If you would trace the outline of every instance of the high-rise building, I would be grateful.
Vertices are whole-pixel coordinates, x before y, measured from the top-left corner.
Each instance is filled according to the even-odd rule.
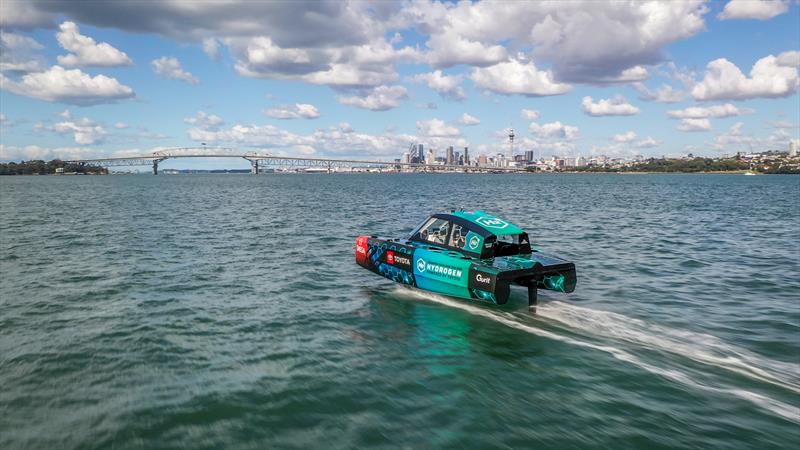
[[[798,156],[798,149],[800,146],[800,139],[794,139],[789,141],[789,155],[790,157],[794,157]]]
[[[478,165],[481,166],[486,166],[487,164],[487,159],[486,155],[482,154],[478,156]]]
[[[460,152],[456,151],[454,154],[454,161],[453,163],[460,166],[461,156]]]
[[[531,162],[534,161],[534,151],[532,150],[527,150],[529,151],[525,151],[525,161]]]
[[[445,162],[448,165],[452,165],[454,162],[454,150],[452,146],[450,146],[446,149]]]
[[[427,154],[424,160],[425,164],[434,164],[436,159],[435,157],[435,153],[433,149],[429,148],[427,152]]]
[[[581,167],[586,165],[586,160],[582,155],[581,157],[580,155],[575,158],[575,166]]]
[[[464,147],[464,163],[465,165],[469,165],[470,163],[468,151],[468,147]]]
[[[417,144],[417,148],[418,152],[417,155],[421,164],[425,162],[424,148],[423,144]]]
[[[400,161],[407,164],[411,162],[411,156],[409,152],[404,152]]]

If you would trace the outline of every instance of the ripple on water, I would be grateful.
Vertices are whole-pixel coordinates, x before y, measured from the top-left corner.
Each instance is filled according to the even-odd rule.
[[[787,177],[649,175],[645,177],[516,175],[271,175],[258,176],[0,177],[0,399],[0,448],[153,448],[176,447],[271,448],[450,447],[489,448],[800,448],[800,345],[795,337],[800,333],[800,244],[794,240],[800,217],[795,201],[800,179]],[[508,306],[496,307],[431,296],[397,287],[353,264],[353,241],[358,234],[403,236],[432,212],[456,206],[493,211],[528,229],[536,247],[571,257],[578,264],[579,288],[570,296],[543,292],[537,316],[528,315],[524,291],[515,291]]]

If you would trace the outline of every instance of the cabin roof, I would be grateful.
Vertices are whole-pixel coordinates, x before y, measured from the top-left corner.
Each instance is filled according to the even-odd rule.
[[[499,236],[520,234],[524,232],[521,228],[505,220],[481,210],[471,211],[454,211],[449,214],[466,220],[482,228],[491,234]]]

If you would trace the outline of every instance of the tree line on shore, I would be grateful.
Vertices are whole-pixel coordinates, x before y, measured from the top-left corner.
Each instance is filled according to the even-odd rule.
[[[584,172],[645,172],[668,173],[689,173],[710,172],[753,171],[761,173],[780,174],[800,174],[800,168],[774,164],[769,165],[763,164],[756,164],[751,167],[750,163],[737,158],[723,159],[717,159],[697,157],[688,159],[649,159],[629,166],[621,167],[586,166],[575,168],[575,171]]]
[[[18,163],[13,162],[5,163],[0,163],[0,175],[44,175],[55,174],[57,169],[63,169],[63,173],[92,174],[108,174],[108,169],[99,166],[68,163],[57,159],[46,162],[42,160],[38,160],[22,161]]]

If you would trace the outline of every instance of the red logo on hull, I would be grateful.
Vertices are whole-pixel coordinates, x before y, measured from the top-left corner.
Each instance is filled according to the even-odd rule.
[[[391,265],[394,265],[394,252],[390,250],[385,254],[387,255],[386,260],[387,258],[387,263]]]
[[[359,236],[356,240],[356,244],[355,255],[357,263],[363,265],[367,262],[368,258],[368,236]]]

